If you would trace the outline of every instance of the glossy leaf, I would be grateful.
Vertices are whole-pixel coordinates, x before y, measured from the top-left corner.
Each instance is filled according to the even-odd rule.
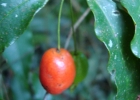
[[[140,89],[137,87],[140,87],[140,83],[139,85],[140,79],[139,75],[140,71],[140,60],[136,57],[135,57],[131,51],[130,47],[130,43],[132,39],[134,30],[134,27],[133,22],[129,15],[124,11],[118,9],[116,3],[111,0],[87,0],[88,4],[92,11],[94,15],[95,19],[95,31],[97,36],[106,46],[109,52],[110,57],[108,65],[108,69],[111,75],[111,76],[115,83],[117,88],[116,100],[135,100],[137,96],[140,92]]]
[[[4,49],[13,43],[24,31],[27,27],[33,16],[45,5],[48,0],[0,0],[0,55],[4,50]]]
[[[129,3],[128,0],[120,0],[120,3],[125,7],[132,18],[134,22],[135,26],[135,34],[133,40],[131,42],[131,49],[135,56],[138,56],[136,57],[140,58],[140,26],[139,28],[140,24],[140,20],[139,22],[140,16],[140,9],[139,11],[140,0],[129,0]]]

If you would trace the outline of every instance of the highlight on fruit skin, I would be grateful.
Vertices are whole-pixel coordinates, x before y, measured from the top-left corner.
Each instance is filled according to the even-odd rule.
[[[48,50],[43,54],[40,64],[39,75],[40,81],[45,90],[51,94],[55,95],[60,94],[71,86],[74,80],[76,73],[75,64],[73,58],[70,53],[66,50],[62,48],[58,51],[56,48],[52,48]]]

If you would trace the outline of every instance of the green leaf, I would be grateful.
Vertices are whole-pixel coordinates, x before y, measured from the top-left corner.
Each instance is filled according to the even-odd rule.
[[[6,60],[10,67],[10,68],[12,71],[14,75],[12,78],[13,79],[9,82],[11,83],[10,86],[11,91],[12,89],[12,94],[14,99],[10,99],[13,100],[31,100],[31,95],[29,89],[30,91],[29,86],[30,88],[28,80],[29,78],[29,74],[31,62],[31,58],[34,51],[34,47],[33,49],[31,38],[32,40],[32,33],[27,31],[25,31],[25,33],[20,36],[16,42],[7,48],[6,49],[3,54],[3,56]]]
[[[88,63],[88,61],[86,57],[82,52],[78,51],[77,52],[73,51],[75,52],[71,52],[71,54],[74,60],[76,69],[76,75],[73,83],[70,88],[71,92],[73,92],[73,91],[77,86],[78,84],[84,80],[88,72],[88,66],[89,68]]]
[[[46,3],[49,0],[0,0],[0,55],[4,50],[4,49],[13,43],[24,31],[26,29],[32,18]]]
[[[140,79],[139,75],[140,71],[140,60],[136,57],[135,57],[131,51],[130,47],[130,43],[133,36],[134,27],[133,22],[129,15],[124,11],[118,9],[116,3],[111,0],[87,0],[88,4],[92,11],[94,15],[95,19],[95,31],[97,36],[106,46],[109,52],[110,57],[108,65],[108,69],[111,75],[111,76],[115,83],[117,88],[117,91],[116,100],[135,100],[137,96],[140,92],[140,89],[137,87],[140,87]]]
[[[138,56],[136,57],[140,58],[140,26],[139,28],[140,24],[140,20],[139,22],[140,16],[140,0],[129,0],[129,3],[128,0],[120,0],[120,3],[126,8],[128,12],[131,16],[134,22],[135,26],[135,34],[133,40],[131,42],[131,49],[135,56]]]
[[[86,57],[83,53],[78,51],[78,53],[77,51],[75,55],[75,52],[73,52],[71,53],[74,59],[74,60],[76,67],[76,75],[75,79],[73,83],[73,85],[77,85],[81,82],[82,82],[85,77],[86,77],[88,70],[88,61]]]

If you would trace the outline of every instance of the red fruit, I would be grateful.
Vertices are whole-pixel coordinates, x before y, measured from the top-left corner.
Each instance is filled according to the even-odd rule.
[[[47,50],[42,57],[40,65],[40,70],[39,75],[42,86],[51,94],[59,94],[61,93],[72,85],[73,81],[74,81],[75,75],[76,74],[74,61],[71,55],[68,51],[64,49],[60,49],[60,51],[59,52],[56,48],[52,48],[48,50]]]

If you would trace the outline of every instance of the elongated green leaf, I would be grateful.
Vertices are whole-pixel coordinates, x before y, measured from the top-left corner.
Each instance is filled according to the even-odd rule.
[[[134,27],[133,22],[132,20],[125,11],[120,11],[117,7],[116,3],[111,0],[87,0],[88,3],[95,17],[95,31],[97,36],[106,46],[109,52],[110,57],[108,65],[108,69],[110,73],[113,80],[114,80],[117,87],[117,89],[116,100],[135,100],[137,96],[140,92],[140,89],[137,87],[140,87],[140,74],[139,76],[140,70],[140,60],[136,57],[135,57],[131,51],[130,46],[130,42],[134,34],[133,35]]]
[[[126,8],[128,12],[131,16],[134,22],[135,26],[135,34],[133,39],[131,43],[131,49],[135,56],[138,56],[136,57],[140,58],[140,20],[139,22],[140,18],[140,0],[129,0],[129,3],[128,0],[120,0],[121,4]]]
[[[27,27],[33,16],[45,5],[48,0],[0,0],[0,55],[4,50],[4,49],[14,42],[23,32]]]

